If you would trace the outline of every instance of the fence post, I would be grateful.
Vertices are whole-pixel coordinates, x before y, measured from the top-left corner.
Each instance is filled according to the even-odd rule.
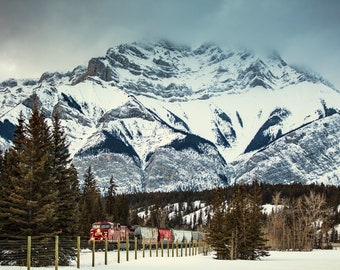
[[[176,256],[177,258],[179,253],[178,252],[178,238],[176,241]]]
[[[58,270],[58,266],[59,252],[59,236],[55,236],[55,270]]]
[[[167,241],[167,257],[171,256],[170,255],[169,251],[170,252],[169,244],[170,246],[169,241]]]
[[[150,238],[149,241],[149,247],[150,253],[150,257],[152,257],[152,238]]]
[[[95,263],[95,240],[92,240],[92,267],[94,267]]]
[[[142,247],[143,259],[145,256],[145,239],[143,236],[142,241]]]
[[[80,236],[77,236],[77,267],[79,270],[80,266]]]
[[[119,265],[120,262],[120,237],[118,237],[117,242],[117,261]]]
[[[171,244],[172,252],[172,257],[174,257],[174,243],[172,240]]]
[[[129,236],[127,233],[126,238],[126,261],[129,261]]]
[[[137,248],[138,250],[137,241],[137,237],[134,237],[134,242],[135,256],[135,260],[137,260]]]
[[[30,270],[31,266],[31,236],[28,236],[27,239],[27,270]]]
[[[108,257],[107,255],[108,249],[108,239],[106,236],[105,241],[105,253],[104,257],[105,255],[104,260],[104,264],[107,265],[107,261]]]
[[[156,240],[156,257],[158,257],[158,240]]]

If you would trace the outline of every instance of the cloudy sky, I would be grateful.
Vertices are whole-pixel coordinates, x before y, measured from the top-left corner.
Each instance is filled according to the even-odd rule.
[[[10,78],[39,78],[44,71],[69,71],[78,65],[87,65],[90,58],[105,55],[107,49],[116,45],[127,42],[165,38],[175,42],[195,47],[205,42],[214,42],[224,47],[246,47],[261,53],[274,49],[279,52],[284,60],[289,63],[307,67],[319,73],[340,89],[340,0],[334,0],[92,0],[0,0],[0,81]]]

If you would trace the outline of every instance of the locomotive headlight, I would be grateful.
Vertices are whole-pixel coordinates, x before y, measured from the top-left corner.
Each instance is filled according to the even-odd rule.
[[[100,231],[99,227],[96,231],[98,234]]]

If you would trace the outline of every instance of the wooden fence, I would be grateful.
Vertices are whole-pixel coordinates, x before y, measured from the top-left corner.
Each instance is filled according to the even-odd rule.
[[[40,261],[36,259],[38,247],[33,237],[28,236],[26,242],[21,239],[20,244],[12,242],[10,246],[8,241],[5,242],[0,240],[0,265],[15,265],[26,266],[27,270],[31,270],[31,267],[48,266],[54,265],[55,270],[58,270],[63,253],[65,250],[65,243],[70,250],[71,248],[74,255],[72,261],[78,269],[81,267],[81,262],[82,258],[88,258],[91,252],[91,264],[93,268],[97,264],[121,263],[123,260],[128,262],[132,258],[135,260],[147,257],[179,257],[194,256],[200,253],[206,253],[208,248],[206,243],[202,241],[194,242],[181,242],[183,243],[173,242],[164,244],[163,242],[152,243],[143,238],[141,244],[135,237],[132,242],[127,239],[126,243],[122,243],[118,240],[116,249],[110,251],[108,241],[104,241],[104,246],[98,247],[95,241],[91,241],[91,249],[85,248],[87,241],[81,241],[80,237],[74,237],[74,239],[62,239],[62,245],[58,236],[42,247],[39,242],[39,252],[45,254],[44,261]],[[16,253],[12,250],[17,250],[20,245],[20,252]],[[65,261],[61,264],[65,266]],[[89,266],[87,261],[87,266]]]

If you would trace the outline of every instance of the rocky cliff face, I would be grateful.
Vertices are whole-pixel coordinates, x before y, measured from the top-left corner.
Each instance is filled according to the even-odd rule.
[[[31,108],[30,98],[33,93],[37,95],[43,111],[49,119],[55,111],[59,113],[70,141],[70,150],[81,177],[90,164],[102,188],[106,187],[111,176],[116,180],[120,192],[164,190],[198,190],[241,181],[251,181],[255,176],[261,181],[274,182],[300,182],[304,183],[319,182],[339,184],[339,144],[337,140],[339,131],[340,93],[319,75],[304,72],[289,65],[276,52],[264,58],[245,50],[225,50],[213,44],[205,44],[195,49],[165,41],[153,43],[140,43],[124,44],[108,50],[106,56],[91,59],[87,67],[78,67],[67,73],[44,73],[39,80],[8,80],[0,84],[0,145],[4,148],[9,146],[20,110],[29,117]]]
[[[229,165],[231,178],[237,181],[248,182],[254,175],[263,181],[267,181],[273,183],[291,183],[296,182],[305,184],[316,183],[324,183],[338,185],[340,180],[339,173],[340,170],[338,165],[340,161],[340,147],[339,138],[340,132],[339,128],[340,114],[338,113],[315,121],[295,130],[290,131],[260,150],[252,153],[245,158],[236,161]]]
[[[175,45],[167,41],[160,42],[147,44],[143,43],[124,44],[108,50],[105,57],[94,58],[89,61],[88,69],[82,79],[92,76],[97,76],[104,81],[112,82],[120,88],[132,94],[153,94],[158,97],[188,99],[193,95],[197,98],[206,98],[213,93],[240,90],[258,86],[268,89],[277,89],[305,81],[327,83],[320,76],[300,71],[284,62],[276,52],[266,57],[261,58],[252,52],[244,50],[238,51],[229,50],[225,51],[213,44],[205,44],[194,50],[185,46]]]

